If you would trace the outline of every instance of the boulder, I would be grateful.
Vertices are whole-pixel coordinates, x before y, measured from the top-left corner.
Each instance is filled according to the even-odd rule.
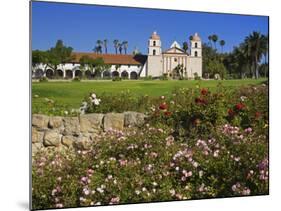
[[[48,147],[49,146],[56,146],[56,147],[60,145],[61,141],[61,137],[63,136],[55,131],[46,131],[44,135],[43,142],[44,146]]]
[[[81,150],[89,150],[91,147],[91,141],[88,137],[80,136],[77,139],[77,141],[73,142],[73,145],[76,149]]]
[[[37,131],[38,130],[34,127],[32,127],[32,143],[41,143],[43,142],[43,138],[44,134],[43,132]]]
[[[143,125],[145,121],[146,115],[145,115],[142,113],[137,112],[133,112],[129,111],[130,112],[124,112],[124,126],[126,127],[131,126],[135,126],[139,127]]]
[[[63,119],[64,125],[64,129],[63,134],[66,135],[71,135],[78,136],[80,133],[80,126],[78,117],[64,117]]]
[[[104,114],[97,114],[93,113],[95,114],[90,114],[80,115],[79,119],[80,123],[80,131],[83,133],[92,133],[101,130],[102,126],[102,122],[103,120]]]
[[[66,135],[68,136],[63,136],[62,139],[62,144],[65,146],[69,147],[73,146],[73,144],[76,140],[76,138],[72,136]]]
[[[104,117],[104,123],[103,125],[104,131],[108,131],[112,129],[117,130],[123,130],[124,126],[124,114],[122,113],[106,113]]]
[[[33,114],[32,117],[32,126],[33,126],[39,129],[47,129],[49,120],[49,117],[45,115],[37,114]]]
[[[42,149],[42,143],[32,143],[32,156],[36,155],[37,152],[41,149]]]
[[[58,116],[53,116],[49,118],[48,127],[52,129],[59,129],[63,127],[63,118]]]

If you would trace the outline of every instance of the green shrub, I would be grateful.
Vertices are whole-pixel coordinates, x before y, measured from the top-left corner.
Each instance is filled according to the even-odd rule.
[[[194,79],[197,80],[201,80],[201,78],[202,77],[198,76],[198,73],[194,73]]]
[[[163,75],[158,78],[161,80],[168,80],[168,75],[169,74],[165,73]]]
[[[77,76],[71,80],[73,81],[71,82],[80,82],[81,80],[81,78]]]
[[[114,77],[113,76],[112,81],[122,81],[122,78],[120,77]]]
[[[41,77],[39,80],[39,82],[48,82],[48,78],[44,76],[45,77]]]

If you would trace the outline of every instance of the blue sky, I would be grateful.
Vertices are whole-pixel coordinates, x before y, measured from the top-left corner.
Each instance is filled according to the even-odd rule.
[[[56,3],[40,2],[32,2],[32,49],[46,50],[53,46],[58,39],[62,39],[66,45],[73,47],[75,51],[91,52],[95,45],[97,39],[108,39],[108,51],[114,54],[113,40],[128,41],[129,46],[128,50],[129,54],[136,46],[143,54],[147,54],[147,42],[149,37],[153,31],[157,31],[161,38],[163,50],[167,49],[175,39],[180,44],[185,41],[188,41],[190,35],[198,32],[204,42],[208,42],[208,35],[216,33],[219,38],[225,40],[226,44],[223,51],[228,51],[232,50],[234,46],[242,42],[244,38],[254,30],[266,34],[268,33],[268,17],[209,13],[175,11],[169,10],[159,10],[100,6]]]

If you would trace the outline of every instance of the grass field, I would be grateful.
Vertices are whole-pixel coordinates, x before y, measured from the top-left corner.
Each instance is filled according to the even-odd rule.
[[[217,83],[222,83],[223,86],[231,88],[252,84],[259,84],[267,80],[265,79],[260,79],[256,80],[249,79],[245,80],[230,80],[218,81],[212,80],[206,81],[186,80],[180,81],[176,80],[162,81],[145,81],[141,80],[133,81],[121,81],[117,82],[107,81],[93,81],[71,82],[65,82],[57,81],[44,83],[32,82],[32,93],[33,99],[32,104],[41,104],[43,98],[48,98],[54,100],[59,103],[74,108],[78,108],[85,96],[87,96],[90,92],[94,92],[98,94],[98,95],[104,92],[115,93],[123,91],[129,90],[137,94],[145,94],[151,96],[155,96],[168,95],[173,89],[178,88],[193,88],[197,86],[204,87],[208,88],[212,90],[219,84]],[[34,98],[35,94],[39,96],[38,98]]]

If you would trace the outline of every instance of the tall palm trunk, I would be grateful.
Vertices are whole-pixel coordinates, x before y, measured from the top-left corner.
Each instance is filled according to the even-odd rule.
[[[255,78],[258,79],[259,77],[258,63],[258,59],[256,55],[255,58]]]

